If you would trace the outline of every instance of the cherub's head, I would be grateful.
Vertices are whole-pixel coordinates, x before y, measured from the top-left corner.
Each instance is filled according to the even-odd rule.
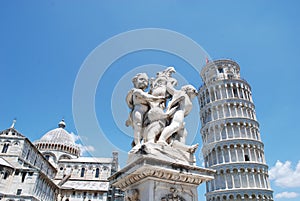
[[[185,85],[183,86],[182,86],[181,90],[186,92],[186,93],[191,99],[197,96],[197,93],[198,95],[196,88],[191,85]]]
[[[132,80],[133,83],[135,88],[141,89],[144,90],[148,87],[148,77],[146,73],[139,73],[133,77]]]

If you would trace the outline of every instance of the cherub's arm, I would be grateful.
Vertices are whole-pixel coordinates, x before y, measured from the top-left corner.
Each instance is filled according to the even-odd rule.
[[[172,108],[176,107],[177,109],[181,101],[184,101],[185,97],[186,96],[178,96],[180,97],[176,97],[176,99],[172,99],[169,103],[167,109],[168,112],[172,110]]]
[[[141,90],[137,90],[139,91],[139,93],[135,93],[135,95],[148,101],[155,100],[162,100],[165,98],[162,96],[154,96],[150,94],[148,94],[148,93]]]
[[[173,85],[169,82],[167,82],[167,84],[166,88],[167,92],[173,96],[176,91],[176,90]]]
[[[132,109],[133,109],[134,105],[133,107],[133,100],[132,95],[133,97],[133,91],[135,90],[131,89],[128,93],[126,97],[126,102],[129,108]]]

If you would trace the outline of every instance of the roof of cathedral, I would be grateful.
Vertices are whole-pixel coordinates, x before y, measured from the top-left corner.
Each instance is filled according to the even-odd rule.
[[[25,138],[25,136],[24,136],[14,128],[9,128],[7,129],[6,129],[2,131],[0,131],[0,135],[3,135],[9,137],[13,137],[11,136]]]
[[[12,165],[4,159],[1,157],[0,158],[0,165],[12,168],[14,168],[14,166]]]
[[[61,189],[68,189],[85,190],[91,190],[104,191],[108,191],[109,187],[109,182],[99,181],[92,181],[74,180],[70,180],[68,181],[62,185]],[[57,180],[56,183],[58,182]]]
[[[66,125],[63,119],[58,125],[58,128],[53,129],[48,132],[39,140],[37,141],[42,142],[49,142],[57,144],[61,144],[76,145],[73,136],[64,129]]]
[[[3,135],[9,137],[13,137],[11,136],[16,137],[20,137],[25,138],[25,136],[24,136],[14,128],[16,121],[16,119],[14,119],[12,124],[11,127],[6,129],[2,131],[0,131],[0,135]]]
[[[61,159],[60,162],[77,163],[111,163],[113,162],[113,158],[105,158],[89,157],[78,157],[80,158],[65,159]]]

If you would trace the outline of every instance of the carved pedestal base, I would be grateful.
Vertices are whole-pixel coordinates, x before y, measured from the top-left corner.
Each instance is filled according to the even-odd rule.
[[[202,183],[213,179],[214,170],[212,170],[191,165],[187,165],[180,163],[173,163],[168,160],[163,160],[146,155],[138,154],[138,157],[124,168],[109,178],[112,185],[125,191],[125,200],[128,201],[180,201],[198,201],[197,187]]]
[[[195,158],[194,153],[189,153],[185,151],[168,146],[158,144],[156,143],[148,142],[146,143],[141,144],[143,145],[136,146],[129,152],[128,157],[127,164],[129,164],[135,161],[143,155],[154,158],[162,160],[167,162],[172,163],[187,165],[195,165]]]

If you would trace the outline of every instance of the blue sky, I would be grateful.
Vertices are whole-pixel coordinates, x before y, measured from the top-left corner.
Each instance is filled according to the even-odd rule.
[[[0,1],[0,8],[0,57],[1,81],[0,128],[4,129],[10,126],[13,119],[17,118],[16,128],[33,141],[39,138],[46,132],[55,127],[62,117],[66,120],[68,130],[80,135],[86,146],[92,141],[98,143],[88,150],[95,156],[110,156],[111,149],[105,149],[107,144],[88,119],[79,123],[84,126],[75,125],[72,107],[72,97],[77,76],[87,57],[102,43],[114,36],[131,30],[147,28],[158,28],[172,30],[188,37],[196,42],[214,59],[229,58],[238,62],[241,68],[241,74],[251,85],[262,137],[265,147],[265,156],[271,171],[271,183],[276,199],[296,201],[300,196],[300,173],[299,152],[300,130],[298,126],[300,87],[298,78],[300,73],[298,59],[300,51],[299,3],[295,1],[284,2],[266,1],[191,1],[187,2],[179,1],[75,1]],[[130,134],[126,134],[129,130],[120,127],[122,119],[112,107],[122,108],[125,103],[121,93],[129,90],[131,86],[129,78],[135,71],[147,69],[150,76],[154,76],[154,72],[150,72],[148,64],[158,64],[163,66],[174,65],[178,72],[178,76],[197,87],[203,83],[195,70],[186,62],[174,55],[158,51],[145,50],[126,55],[118,59],[105,71],[98,84],[95,93],[95,109],[97,121],[108,140],[115,141],[113,149],[124,152],[129,150]],[[204,196],[204,184],[199,189],[201,200]],[[199,133],[192,140],[201,144]],[[75,128],[81,127],[80,133]],[[201,156],[197,162],[201,164]],[[121,163],[125,164],[124,156]]]

